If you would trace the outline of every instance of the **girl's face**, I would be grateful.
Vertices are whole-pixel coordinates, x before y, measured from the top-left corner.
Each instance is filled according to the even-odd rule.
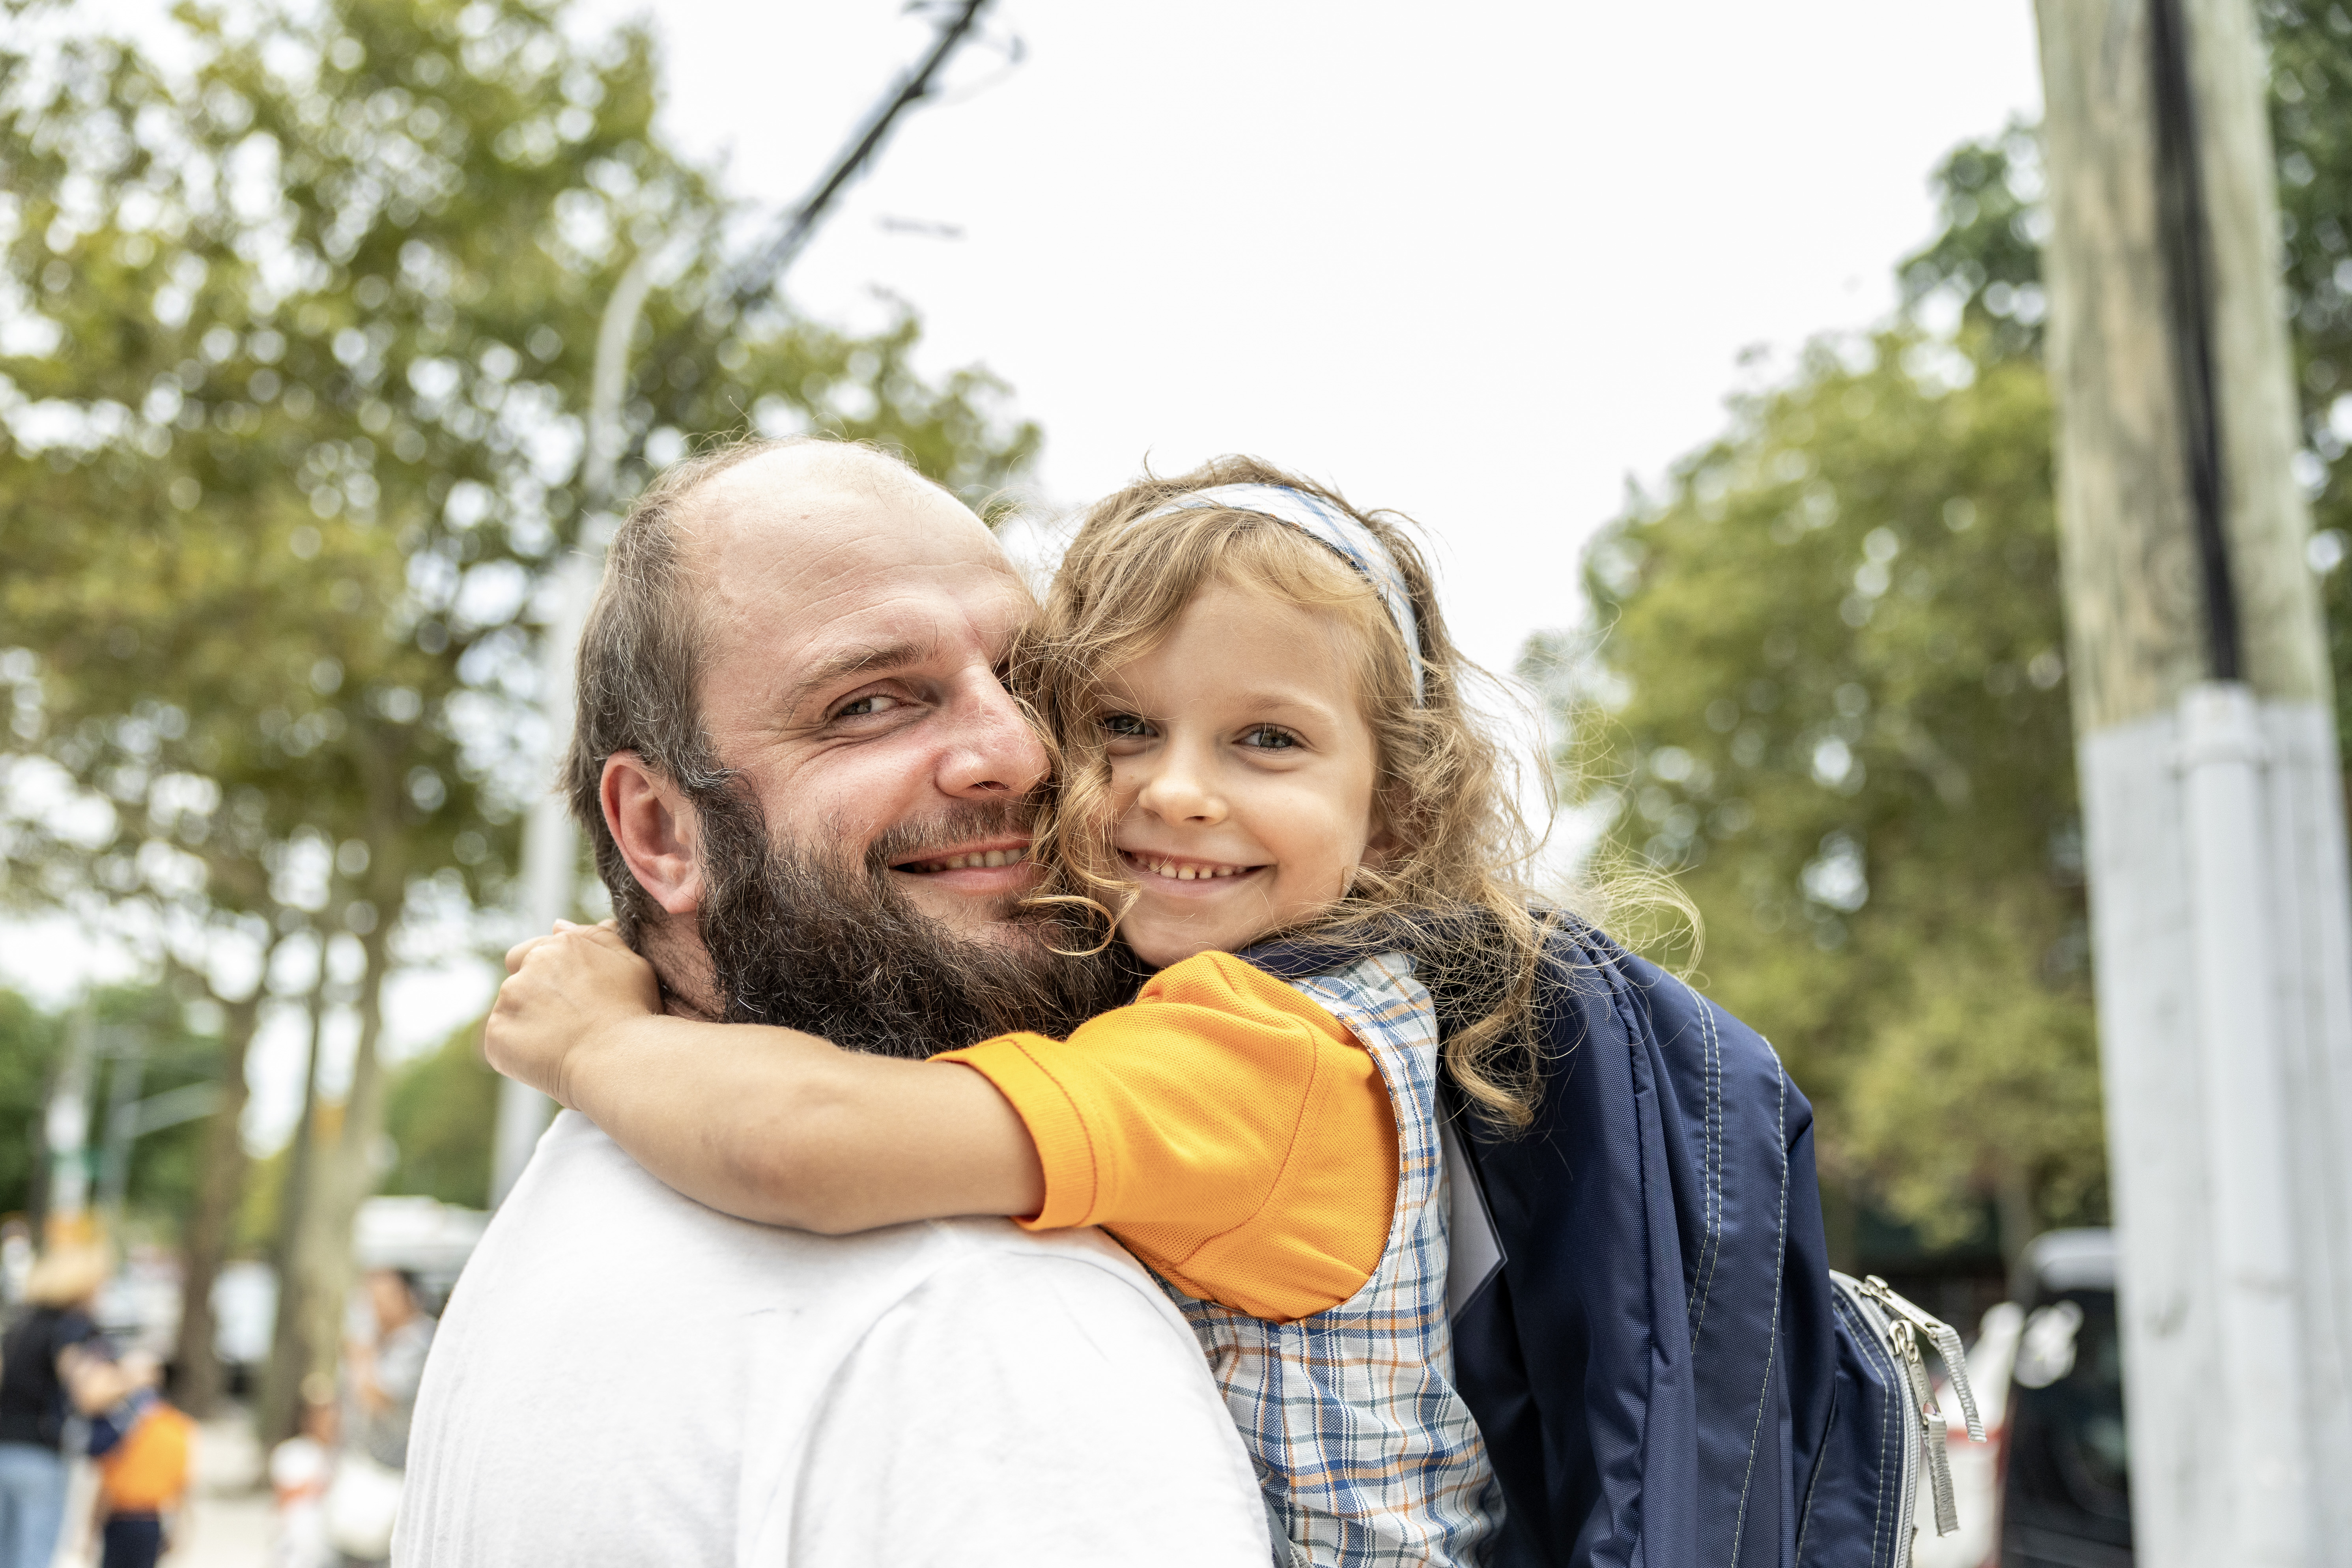
[[[1116,671],[1106,684],[1105,725],[1117,821],[1113,842],[1140,892],[1119,929],[1145,962],[1161,968],[1202,951],[1240,949],[1262,934],[1312,915],[1343,895],[1357,868],[1389,849],[1376,810],[1377,748],[1357,700],[1357,683],[1339,620],[1259,591],[1213,584],[1194,596],[1160,647]]]

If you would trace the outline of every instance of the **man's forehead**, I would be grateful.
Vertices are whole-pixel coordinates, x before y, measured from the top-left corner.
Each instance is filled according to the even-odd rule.
[[[907,483],[862,482],[866,476],[762,458],[716,477],[680,522],[685,563],[709,616],[711,674],[730,683],[801,689],[811,676],[857,666],[920,662],[959,645],[992,644],[1008,636],[1030,609],[1025,589],[987,527],[952,497],[900,469]],[[744,655],[762,668],[741,668]]]
[[[764,455],[712,477],[680,507],[677,521],[685,560],[696,575],[719,584],[781,569],[795,576],[936,564],[1006,568],[1003,553],[982,521],[947,492],[877,454],[814,445]]]
[[[983,577],[1010,568],[986,526],[953,498],[909,474],[906,485],[847,484],[833,470],[780,464],[776,453],[717,475],[679,507],[674,523],[680,562],[692,592],[721,617],[766,610],[804,614],[845,592],[867,593],[890,580],[948,572]]]

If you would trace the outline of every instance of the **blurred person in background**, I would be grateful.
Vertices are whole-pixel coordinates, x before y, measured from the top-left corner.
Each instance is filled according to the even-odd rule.
[[[375,1331],[374,1340],[352,1342],[346,1351],[345,1402],[341,1423],[343,1447],[325,1503],[330,1539],[347,1564],[376,1563],[389,1559],[393,1526],[400,1502],[415,1403],[436,1323],[424,1310],[417,1279],[404,1270],[379,1268],[367,1271],[362,1282]]]
[[[68,1380],[79,1362],[103,1347],[90,1310],[110,1270],[102,1251],[90,1246],[60,1246],[35,1263],[25,1282],[27,1309],[0,1340],[0,1568],[49,1568],[64,1519],[68,1472],[62,1447],[68,1412]]]
[[[152,1353],[127,1353],[118,1363],[78,1352],[68,1366],[68,1379],[76,1405],[90,1417],[89,1451],[99,1471],[91,1529],[100,1544],[100,1568],[151,1568],[181,1535],[178,1526],[191,1476],[195,1423],[164,1400],[159,1391],[161,1364]]]
[[[267,1466],[276,1515],[268,1568],[335,1568],[338,1558],[330,1540],[324,1502],[333,1476],[339,1422],[333,1379],[315,1373],[304,1381],[299,1431],[273,1448]]]

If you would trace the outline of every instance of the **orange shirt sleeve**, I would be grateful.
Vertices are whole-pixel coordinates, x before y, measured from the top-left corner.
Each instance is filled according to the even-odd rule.
[[[1355,1295],[1378,1264],[1391,1227],[1399,1151],[1392,1109],[1378,1066],[1343,1025],[1297,990],[1226,952],[1203,952],[1160,973],[1131,1005],[1089,1019],[1066,1041],[1014,1033],[934,1058],[980,1070],[1011,1102],[1034,1140],[1045,1175],[1045,1203],[1028,1228],[1102,1226],[1154,1269],[1189,1293],[1269,1321],[1288,1321],[1324,1310]]]

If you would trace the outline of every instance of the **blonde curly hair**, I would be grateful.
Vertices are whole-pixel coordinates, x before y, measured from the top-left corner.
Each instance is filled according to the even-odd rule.
[[[1349,893],[1310,921],[1265,937],[1299,939],[1365,952],[1403,948],[1454,1026],[1444,1047],[1444,1066],[1471,1105],[1499,1127],[1519,1129],[1530,1121],[1540,1085],[1534,986],[1552,912],[1537,902],[1526,876],[1539,841],[1519,809],[1505,752],[1463,700],[1465,679],[1484,674],[1450,640],[1426,563],[1402,516],[1353,509],[1336,492],[1251,457],[1227,456],[1174,478],[1147,477],[1089,508],[1047,592],[1044,616],[1015,654],[1013,680],[1060,754],[1034,849],[1045,878],[1033,901],[1090,913],[1107,945],[1139,889],[1111,845],[1116,809],[1101,722],[1105,677],[1157,647],[1200,590],[1217,583],[1246,587],[1338,618],[1354,648],[1359,697],[1378,752],[1375,813],[1397,847],[1377,867],[1361,867]],[[1314,495],[1354,516],[1387,547],[1408,587],[1418,623],[1423,689],[1419,701],[1403,637],[1370,583],[1332,551],[1294,527],[1249,510],[1196,507],[1153,518],[1155,510],[1195,491],[1229,484],[1275,484]]]

